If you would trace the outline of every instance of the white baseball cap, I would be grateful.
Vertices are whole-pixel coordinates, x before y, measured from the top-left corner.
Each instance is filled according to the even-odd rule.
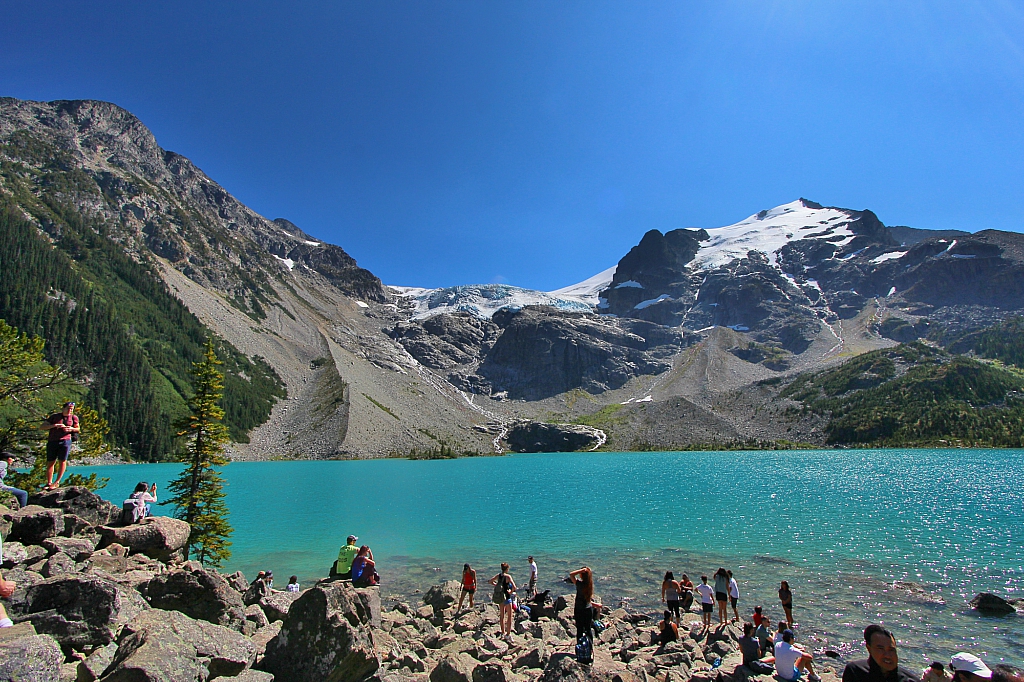
[[[993,673],[979,658],[969,653],[961,652],[953,656],[950,663],[950,668],[955,672],[967,672],[983,678],[991,678]]]

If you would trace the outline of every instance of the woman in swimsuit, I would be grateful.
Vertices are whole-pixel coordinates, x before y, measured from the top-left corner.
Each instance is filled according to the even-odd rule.
[[[477,585],[476,571],[467,563],[464,566],[462,577],[462,587],[458,606],[456,612],[461,611],[463,601],[468,593],[469,598],[469,608],[473,610],[474,604],[474,596]]]

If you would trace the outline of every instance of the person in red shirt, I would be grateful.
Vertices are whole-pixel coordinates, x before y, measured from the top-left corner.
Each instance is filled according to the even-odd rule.
[[[75,406],[75,402],[66,402],[61,413],[55,413],[49,416],[40,427],[48,432],[46,451],[47,457],[47,481],[46,490],[52,490],[58,488],[61,480],[66,471],[68,458],[71,450],[73,435],[80,433],[79,417],[73,414]],[[53,476],[58,460],[60,464],[55,482]]]

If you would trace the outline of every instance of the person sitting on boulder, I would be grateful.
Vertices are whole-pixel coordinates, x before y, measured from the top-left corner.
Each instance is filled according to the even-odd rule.
[[[770,629],[770,618],[765,614],[754,630],[754,635],[758,640],[764,655],[774,654],[775,640],[774,642],[773,634]]]
[[[7,485],[4,480],[5,476],[13,470],[13,454],[9,452],[3,452],[0,456],[0,490],[11,493],[18,501],[20,508],[26,507],[28,503],[28,492],[15,487]]]
[[[271,591],[270,587],[266,581],[266,571],[259,571],[256,577],[243,595],[243,602],[246,606],[258,603],[265,597],[270,595]]]
[[[352,564],[358,552],[358,548],[356,544],[358,538],[354,535],[349,535],[345,545],[339,550],[338,557],[331,571],[331,577],[337,577],[343,579],[352,579]]]
[[[759,640],[754,634],[755,630],[753,623],[746,622],[743,627],[744,633],[738,640],[743,659],[743,664],[755,674],[766,674],[771,672],[775,669],[769,664],[774,661],[774,657],[770,659],[765,658],[765,652]]]
[[[663,622],[659,623],[660,637],[659,641],[662,646],[672,641],[676,641],[679,639],[678,630],[678,626],[673,620],[673,616],[670,610],[665,610]]]
[[[126,525],[139,522],[143,519],[151,516],[151,510],[150,503],[157,503],[156,493],[157,487],[155,483],[150,486],[145,482],[138,483],[133,492],[123,503],[122,518],[122,522]]]
[[[300,592],[300,585],[299,587],[297,576],[294,575],[290,577],[289,582],[286,586],[286,591],[291,592]]]
[[[374,563],[372,552],[368,546],[364,545],[360,547],[356,556],[352,563],[351,572],[353,585],[357,587],[365,587],[379,584],[379,576],[375,570],[375,561]]]

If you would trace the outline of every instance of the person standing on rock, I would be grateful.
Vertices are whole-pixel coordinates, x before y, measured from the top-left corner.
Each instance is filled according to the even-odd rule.
[[[729,579],[728,590],[731,606],[734,613],[734,622],[739,622],[740,618],[738,614],[738,601],[739,595],[738,584],[733,575],[733,571],[727,571]]]
[[[599,609],[603,606],[593,600],[594,587],[593,572],[589,567],[585,566],[569,574],[569,579],[576,587],[576,595],[574,609],[574,618],[576,626],[577,642],[584,633],[592,638],[593,617],[594,607]]]
[[[701,584],[696,586],[695,591],[701,596],[702,618],[702,622],[706,628],[710,628],[712,615],[714,604],[714,590],[708,583],[708,576],[701,575]]]
[[[510,640],[513,620],[513,604],[517,588],[513,579],[509,572],[510,568],[509,563],[503,562],[501,566],[501,572],[490,579],[490,584],[495,587],[494,597],[499,606],[499,627],[502,636]]]
[[[781,583],[778,595],[786,616],[789,627],[794,627],[797,625],[794,621],[792,610],[793,604],[793,594],[787,581],[783,580]]]
[[[727,620],[727,611],[729,584],[729,577],[728,573],[724,567],[720,567],[714,575],[715,581],[715,596],[718,607],[719,624],[724,624]]]
[[[667,571],[664,577],[661,589],[662,600],[666,603],[668,609],[665,613],[674,615],[674,622],[678,625],[680,621],[680,604],[679,599],[680,585],[674,578],[673,571]]]
[[[533,599],[537,595],[538,569],[533,556],[529,556],[528,559],[530,575],[529,576],[529,580],[527,588],[527,595],[529,599]]]
[[[474,597],[477,586],[477,577],[476,572],[467,562],[463,568],[461,588],[459,602],[456,610],[456,614],[461,611],[464,598],[469,595],[469,609],[474,609]]]
[[[339,549],[338,557],[335,563],[333,572],[341,579],[352,579],[351,567],[359,549],[356,544],[358,539],[355,535],[349,535],[346,544]]]
[[[58,488],[62,478],[66,471],[68,459],[71,451],[73,437],[80,433],[80,425],[78,416],[74,414],[75,402],[66,402],[61,413],[55,413],[49,416],[40,427],[48,432],[46,451],[47,457],[47,481],[46,490],[52,490]],[[58,474],[54,482],[54,468],[58,467]]]
[[[4,480],[6,475],[13,470],[13,454],[9,452],[3,452],[0,456],[0,490],[11,493],[18,501],[20,508],[27,507],[28,494],[26,491],[7,485]]]

